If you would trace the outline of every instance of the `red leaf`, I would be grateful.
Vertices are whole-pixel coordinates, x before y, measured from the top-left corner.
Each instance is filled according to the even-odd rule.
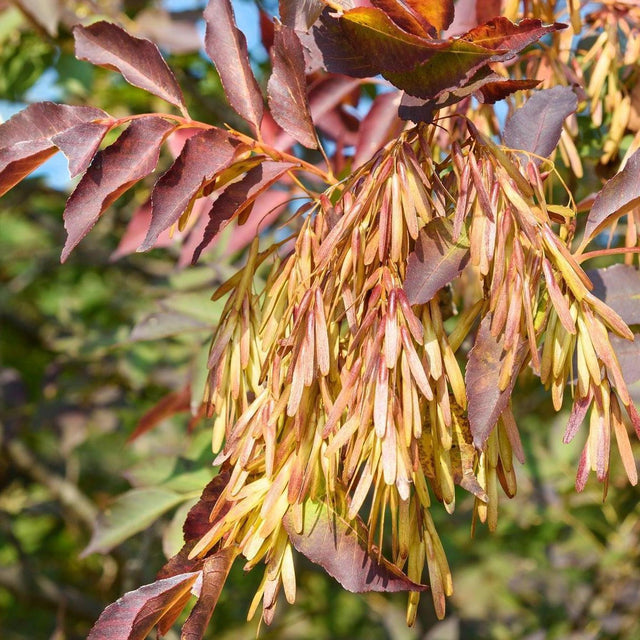
[[[162,57],[156,45],[149,40],[132,36],[120,27],[112,23],[101,21],[86,27],[79,25],[73,27],[76,57],[96,65],[119,71],[129,83],[163,99],[179,108],[186,117],[187,111],[181,90],[173,74]]]
[[[72,178],[84,172],[89,166],[107,132],[112,128],[113,123],[85,122],[72,127],[53,137],[52,141],[69,160],[69,173]]]
[[[244,178],[238,182],[229,185],[213,204],[209,214],[209,220],[201,242],[194,252],[192,263],[197,261],[201,253],[221,230],[242,211],[247,209],[259,195],[275,183],[286,172],[297,166],[296,164],[270,161],[264,161],[259,165],[249,170]]]
[[[624,168],[606,183],[597,196],[587,218],[582,246],[585,245],[607,225],[636,206],[640,203],[640,150],[637,150],[628,160]]]
[[[182,600],[194,584],[200,572],[191,572],[178,575],[149,584],[127,593],[117,601],[105,609],[90,632],[87,640],[144,640],[155,625],[162,617],[177,601]]]
[[[189,386],[188,386],[179,391],[170,393],[165,396],[141,417],[135,429],[128,438],[126,442],[131,442],[152,429],[162,421],[167,418],[181,412],[188,412],[190,408],[191,391]]]
[[[230,475],[229,466],[223,465],[216,477],[212,479],[204,489],[199,500],[192,508],[189,512],[183,526],[184,539],[187,543],[196,541],[209,531],[212,525],[210,518],[211,513],[221,494],[229,481]],[[223,517],[225,510],[220,512],[219,517]],[[230,508],[230,503],[226,508]]]
[[[5,193],[56,152],[55,146],[52,140],[55,136],[77,125],[108,117],[104,111],[97,108],[60,105],[49,102],[42,102],[31,105],[18,113],[0,126],[0,196]]]
[[[505,144],[514,149],[519,149],[530,152],[543,157],[548,157],[554,150],[559,142],[564,121],[577,107],[577,97],[570,87],[557,86],[550,89],[535,92],[531,98],[510,118],[505,127],[503,138]],[[539,164],[540,160],[533,158],[533,162]]]
[[[416,249],[408,256],[406,274],[404,284],[404,289],[410,304],[423,304],[431,300],[436,293],[461,273],[469,259],[469,246],[468,239],[463,235],[454,243],[450,223],[441,218],[436,218],[427,224],[421,231],[416,243]]]
[[[354,168],[359,167],[371,158],[386,142],[400,134],[404,125],[398,117],[398,109],[400,102],[400,94],[394,91],[378,95],[360,125],[353,163]]]
[[[199,194],[203,185],[211,181],[219,171],[229,166],[233,159],[237,143],[223,130],[213,127],[187,139],[180,154],[168,171],[162,175],[155,186],[151,197],[152,203],[152,219],[146,238],[139,248],[139,252],[150,249],[155,243],[161,233],[175,223]]]
[[[477,449],[482,449],[501,414],[507,406],[520,368],[526,354],[526,344],[521,346],[515,358],[512,373],[507,387],[501,391],[499,387],[500,372],[505,355],[503,349],[504,337],[496,338],[490,333],[491,315],[486,315],[479,326],[474,345],[469,354],[465,375],[468,403],[468,416],[474,443]]]
[[[219,598],[229,572],[237,555],[236,551],[231,548],[226,548],[207,558],[202,569],[203,582],[199,598],[182,628],[181,640],[202,640]]]
[[[324,8],[324,3],[320,0],[279,0],[279,7],[280,16],[283,23],[294,30],[303,31],[307,31],[316,21]]]
[[[307,96],[306,81],[303,52],[299,39],[293,30],[276,22],[274,29],[274,44],[271,50],[273,72],[269,80],[267,89],[270,110],[273,117],[280,126],[300,143],[309,148],[317,148],[316,134],[311,118]]]
[[[131,186],[154,170],[158,161],[160,148],[165,138],[174,126],[160,117],[148,116],[132,122],[114,144],[97,154],[93,162],[79,183],[67,202],[64,215],[65,226],[68,236],[61,258],[63,263],[73,249],[90,230],[107,207]]]
[[[245,36],[238,30],[230,0],[211,0],[203,13],[206,23],[205,48],[207,53],[216,66],[226,95],[231,107],[258,131],[263,115],[263,100],[261,92],[250,66]]]
[[[405,574],[384,558],[378,558],[368,551],[367,541],[368,537],[364,523],[358,517],[351,523],[326,504],[307,500],[304,505],[304,522],[302,532],[297,531],[292,516],[288,512],[282,522],[294,547],[311,561],[321,566],[347,590],[358,593],[374,591],[385,592],[412,591],[424,591],[429,587],[412,582]]]

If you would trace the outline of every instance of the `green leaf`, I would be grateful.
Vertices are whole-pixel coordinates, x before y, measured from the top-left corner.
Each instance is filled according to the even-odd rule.
[[[155,488],[134,489],[118,497],[111,505],[98,519],[89,544],[83,552],[83,557],[92,553],[106,553],[127,539],[146,528],[154,522],[162,515],[183,501],[185,496],[168,489]]]

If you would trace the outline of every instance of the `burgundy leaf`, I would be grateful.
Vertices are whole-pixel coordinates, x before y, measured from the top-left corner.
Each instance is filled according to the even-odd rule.
[[[217,68],[227,98],[232,108],[258,131],[262,120],[264,107],[262,95],[249,63],[246,37],[237,29],[233,10],[230,0],[211,0],[203,13],[206,23],[205,50]]]
[[[196,572],[189,572],[154,582],[127,593],[117,601],[105,609],[91,630],[87,640],[144,640],[155,625],[162,617],[176,602],[184,599],[200,574]]]
[[[628,160],[623,170],[618,173],[606,183],[597,196],[589,213],[586,224],[584,238],[582,245],[586,245],[601,229],[640,203],[640,150],[637,150]]]
[[[264,161],[259,165],[249,170],[244,178],[238,182],[229,185],[213,204],[209,214],[209,220],[201,242],[194,252],[192,263],[197,261],[201,253],[221,230],[243,210],[247,209],[259,195],[275,183],[286,172],[297,166],[296,164],[271,161]]]
[[[174,126],[160,117],[148,116],[132,122],[114,144],[98,153],[67,202],[64,215],[65,226],[68,236],[61,258],[63,262],[73,249],[90,230],[107,207],[131,186],[154,170],[157,164],[162,143]]]
[[[640,324],[640,273],[636,267],[623,264],[617,264],[606,268],[591,270],[586,272],[594,287],[592,293],[610,307],[629,325]]]
[[[321,566],[347,590],[359,593],[373,591],[389,592],[408,591],[425,591],[428,587],[413,582],[402,572],[384,558],[380,558],[368,551],[366,527],[358,517],[351,523],[328,505],[307,500],[304,504],[304,517],[303,530],[298,533],[292,515],[288,513],[284,516],[283,524],[294,547],[311,561]]]
[[[226,548],[207,558],[202,569],[202,585],[199,598],[182,628],[181,640],[202,640],[230,570],[238,552],[231,548]]]
[[[522,150],[547,158],[554,150],[559,142],[564,121],[577,107],[577,97],[570,87],[557,86],[550,89],[538,91],[519,109],[513,115],[506,124],[503,137],[504,143],[511,148]],[[533,162],[539,164],[540,160],[533,158]]]
[[[490,329],[492,317],[488,314],[481,322],[476,337],[474,345],[469,354],[465,375],[468,403],[468,416],[474,443],[477,449],[482,449],[499,417],[507,406],[519,371],[526,355],[526,343],[520,347],[514,361],[512,372],[507,387],[500,391],[499,384],[500,374],[505,356],[503,349],[504,336],[497,338],[492,335]]]
[[[316,21],[324,8],[324,4],[322,0],[279,0],[279,6],[280,18],[285,25],[299,31],[307,31]]]
[[[487,104],[492,104],[507,97],[513,93],[520,90],[527,90],[535,87],[541,82],[538,80],[531,80],[527,79],[519,80],[514,80],[497,76],[495,79],[489,80],[477,91],[477,96],[480,102]]]
[[[180,154],[168,171],[157,181],[152,194],[152,219],[146,238],[138,250],[143,251],[153,247],[160,234],[175,223],[198,195],[203,185],[211,180],[221,170],[228,167],[233,158],[237,144],[223,129],[211,128],[191,137],[187,140]]]
[[[311,118],[307,95],[303,51],[299,39],[293,30],[276,22],[274,29],[274,44],[271,50],[273,72],[269,80],[267,90],[270,109],[273,117],[280,126],[300,143],[309,148],[317,148],[316,134]]]
[[[112,123],[96,122],[85,122],[72,127],[53,137],[52,141],[68,159],[69,165],[69,173],[72,178],[82,173],[87,169],[98,150],[106,134],[112,127]]]
[[[57,135],[77,125],[109,117],[104,111],[97,108],[60,105],[49,102],[34,103],[18,113],[0,126],[0,196],[5,193],[55,153],[56,149],[52,139]]]
[[[358,140],[355,146],[355,153],[352,167],[357,168],[367,161],[386,143],[391,139],[399,135],[404,125],[397,115],[401,94],[395,91],[381,94],[375,98],[371,107],[363,120],[359,129]]]
[[[436,293],[461,273],[469,259],[469,245],[467,237],[462,234],[457,241],[453,242],[451,224],[441,218],[436,218],[427,224],[420,232],[415,249],[408,257],[406,274],[404,284],[404,289],[410,304],[423,304],[431,300]]]
[[[230,472],[228,465],[223,465],[220,470],[217,476],[212,479],[204,489],[199,500],[192,508],[189,512],[183,526],[183,530],[185,542],[193,542],[201,538],[211,527],[210,515],[223,490],[229,482]],[[220,512],[219,517],[222,517],[224,512]]]
[[[162,57],[156,45],[149,40],[132,36],[120,27],[112,23],[101,21],[87,27],[80,25],[73,27],[76,57],[96,65],[119,71],[129,83],[163,99],[179,108],[186,117],[187,113],[182,92],[173,74]]]

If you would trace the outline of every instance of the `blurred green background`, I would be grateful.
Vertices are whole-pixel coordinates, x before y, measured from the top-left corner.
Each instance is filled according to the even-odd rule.
[[[83,639],[102,609],[128,590],[152,581],[167,556],[179,548],[181,520],[212,474],[208,425],[202,424],[189,432],[187,412],[159,423],[152,433],[127,443],[141,416],[170,392],[180,392],[190,380],[193,398],[197,396],[206,348],[220,308],[209,300],[212,289],[232,272],[235,256],[224,250],[224,241],[195,268],[178,269],[179,246],[111,259],[133,210],[145,200],[145,185],[119,200],[63,266],[58,261],[65,234],[61,217],[68,188],[65,161],[59,157],[35,177],[17,186],[0,201],[0,637],[6,640]],[[629,487],[615,454],[608,499],[602,503],[602,489],[592,479],[583,494],[573,492],[574,473],[581,443],[561,444],[566,415],[554,416],[547,396],[533,382],[520,393],[514,407],[527,451],[527,465],[519,470],[518,496],[502,505],[497,533],[489,534],[481,525],[471,539],[471,500],[462,495],[453,517],[436,505],[432,511],[452,568],[455,592],[446,621],[436,621],[428,594],[423,598],[415,629],[405,628],[403,595],[349,595],[319,570],[298,558],[299,591],[295,607],[281,604],[273,626],[259,629],[261,638],[439,640],[486,638],[565,639],[640,638],[640,525],[637,488]],[[95,1],[25,2],[0,2],[0,108],[5,118],[29,101],[48,99],[99,106],[113,114],[162,110],[166,105],[121,81],[117,75],[74,60],[69,25],[87,15],[101,15],[124,22],[160,42],[185,91],[193,117],[212,122],[235,122],[222,97],[216,73],[198,52],[199,14],[204,2]],[[238,562],[223,592],[208,638],[255,638],[259,623],[244,620],[260,574],[244,574]],[[108,553],[81,554],[91,540],[94,523],[110,507],[110,539],[93,538],[93,549],[127,538]],[[258,24],[254,3],[249,0],[236,3],[241,23]],[[263,53],[255,50],[255,67],[265,64]]]

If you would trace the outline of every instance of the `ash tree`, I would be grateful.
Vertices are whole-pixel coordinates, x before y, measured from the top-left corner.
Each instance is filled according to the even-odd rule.
[[[640,278],[636,264],[640,220],[639,9],[636,2],[524,2],[429,0],[280,0],[278,17],[262,12],[262,38],[270,57],[271,74],[257,82],[230,0],[211,0],[204,12],[206,53],[217,69],[228,102],[239,118],[237,125],[192,120],[176,78],[153,43],[104,20],[74,27],[76,57],[121,73],[125,81],[166,101],[166,111],[115,117],[95,107],[34,103],[0,126],[0,192],[7,192],[58,150],[67,156],[71,175],[80,177],[65,207],[63,263],[118,197],[135,186],[151,193],[146,206],[131,216],[127,250],[148,251],[179,229],[183,263],[201,260],[226,227],[233,227],[248,248],[243,266],[212,295],[226,300],[206,358],[199,395],[171,394],[143,420],[133,437],[139,437],[163,417],[189,406],[198,429],[211,429],[215,475],[185,519],[183,549],[166,563],[154,582],[128,593],[102,613],[89,639],[143,638],[154,628],[166,634],[195,594],[196,601],[182,629],[182,638],[202,638],[233,563],[264,573],[248,613],[272,622],[281,590],[289,604],[296,598],[295,556],[302,553],[351,591],[407,592],[407,625],[415,622],[419,598],[427,592],[440,619],[454,583],[431,513],[436,502],[452,514],[461,495],[473,495],[473,525],[496,529],[500,500],[517,494],[515,464],[527,464],[511,402],[524,376],[547,388],[554,409],[571,406],[564,441],[583,438],[575,485],[580,492],[593,474],[607,492],[610,456],[620,456],[629,483],[638,483],[630,432],[640,436],[640,418],[628,386],[640,379],[639,348],[632,328],[640,322]],[[597,150],[594,163],[608,178],[594,193],[578,193],[586,168],[581,147]],[[105,522],[99,522],[89,549],[107,550]],[[590,261],[607,257],[610,266],[585,270]],[[163,162],[163,147],[173,152],[172,163]],[[264,232],[278,224],[276,239]]]

